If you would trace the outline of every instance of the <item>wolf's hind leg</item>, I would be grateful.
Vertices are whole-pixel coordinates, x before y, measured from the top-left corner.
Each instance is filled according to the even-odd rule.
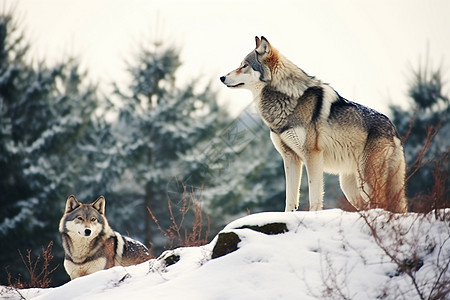
[[[339,179],[341,188],[348,201],[358,210],[363,210],[368,208],[368,204],[361,195],[361,189],[357,182],[359,182],[355,174],[340,174]]]

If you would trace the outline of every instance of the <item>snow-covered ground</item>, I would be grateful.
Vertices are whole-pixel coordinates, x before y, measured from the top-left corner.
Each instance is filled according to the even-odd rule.
[[[226,226],[221,232],[234,232],[240,239],[238,250],[211,260],[212,251],[218,240],[217,236],[207,245],[201,247],[181,248],[165,252],[157,259],[132,267],[117,267],[76,279],[58,288],[21,290],[0,290],[0,295],[6,299],[103,299],[107,300],[118,299],[291,299],[420,299],[418,291],[426,298],[440,288],[433,284],[437,281],[450,283],[450,271],[448,267],[450,256],[450,209],[439,211],[441,218],[432,213],[424,217],[416,214],[392,215],[380,210],[365,212],[363,216],[335,209],[317,212],[267,213],[254,214],[237,220]],[[269,235],[250,229],[237,229],[244,226],[261,226],[270,223],[286,223],[287,232]],[[167,267],[164,259],[174,255],[179,256],[179,261]],[[450,299],[449,295],[442,294],[439,299]],[[366,220],[372,225],[373,230],[367,225]]]

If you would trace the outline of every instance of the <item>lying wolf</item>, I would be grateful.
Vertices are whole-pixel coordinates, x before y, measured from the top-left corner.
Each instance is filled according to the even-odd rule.
[[[141,243],[112,230],[105,216],[105,199],[102,195],[94,202],[90,204],[86,204],[80,203],[72,194],[67,200],[64,214],[59,224],[59,228],[65,253],[64,267],[66,271],[72,279],[116,266],[128,266],[138,264],[150,259],[150,255],[148,249]]]

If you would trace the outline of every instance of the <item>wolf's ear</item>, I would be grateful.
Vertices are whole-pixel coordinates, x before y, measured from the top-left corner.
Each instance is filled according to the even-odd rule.
[[[255,36],[256,46],[256,48],[254,49],[256,49],[260,46],[261,42],[261,41],[258,36]]]
[[[67,200],[66,203],[65,209],[65,213],[68,213],[74,210],[80,206],[82,205],[76,198],[74,195],[70,195]]]
[[[271,46],[267,39],[263,36],[262,35],[259,45],[257,41],[257,45],[256,49],[255,49],[258,54],[262,56],[262,55],[269,54],[271,50]]]
[[[105,213],[105,198],[102,196],[100,196],[96,201],[91,204],[89,204],[101,214],[104,215]]]

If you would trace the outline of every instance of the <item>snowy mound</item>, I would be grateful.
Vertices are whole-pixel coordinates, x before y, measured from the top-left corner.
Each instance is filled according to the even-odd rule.
[[[440,299],[446,299],[445,291],[450,285],[450,229],[449,220],[450,210],[442,211],[424,216],[415,214],[394,215],[380,210],[365,212],[361,214],[344,212],[340,210],[328,210],[319,212],[265,213],[251,215],[237,220],[227,225],[211,243],[201,247],[183,248],[167,251],[158,258],[134,267],[117,267],[76,279],[60,287],[48,289],[9,290],[7,295],[20,300],[20,294],[27,299],[186,299],[389,299],[422,299],[436,294]]]

